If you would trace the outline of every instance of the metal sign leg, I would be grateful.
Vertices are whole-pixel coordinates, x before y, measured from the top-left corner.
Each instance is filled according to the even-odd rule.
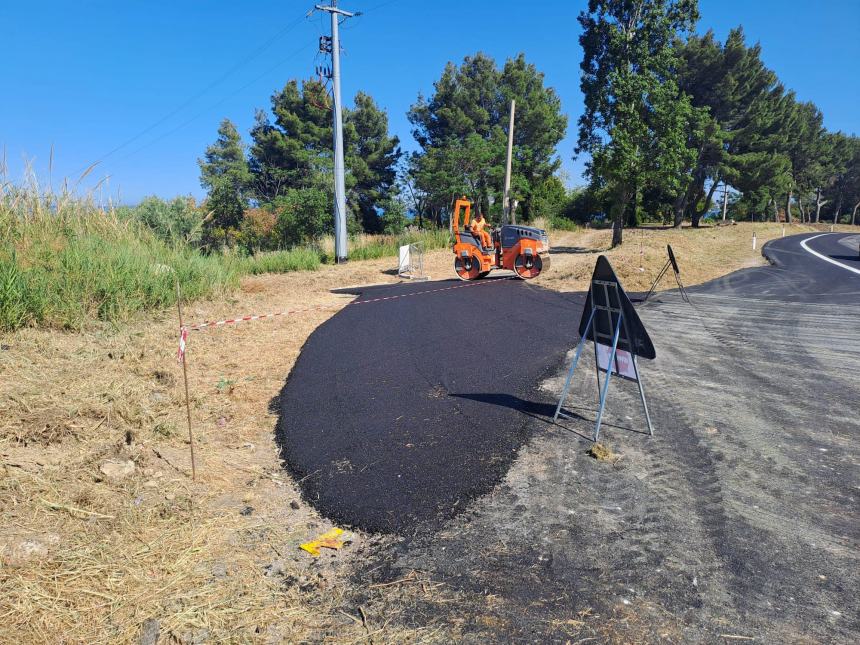
[[[594,315],[594,310],[592,309],[585,331],[577,347],[575,355],[568,372],[563,390],[553,417],[553,422],[556,422],[562,407],[568,395],[573,375],[576,367],[579,360],[585,343],[587,339]]]
[[[595,442],[598,440],[601,423],[606,400],[606,396],[611,378],[620,332],[623,313],[619,312],[614,334],[612,347],[607,366],[606,375],[601,393],[593,441]]]
[[[667,260],[665,264],[662,268],[657,277],[652,284],[650,288],[642,302],[647,302],[648,298],[650,297],[656,288],[657,285],[664,275],[668,269],[670,265],[670,260]]]
[[[637,382],[640,395],[649,431],[649,435],[653,437],[653,429],[647,404],[640,372],[639,371],[636,357],[634,354],[633,359],[633,364]]]

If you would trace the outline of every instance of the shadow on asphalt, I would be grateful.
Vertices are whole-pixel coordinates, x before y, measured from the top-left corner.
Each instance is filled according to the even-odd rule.
[[[520,397],[504,393],[461,393],[457,394],[451,394],[452,397],[466,399],[483,403],[511,408],[536,419],[548,423],[552,423],[551,419],[555,410],[555,405],[550,403],[527,400]]]
[[[510,394],[492,393],[462,393],[449,395],[455,398],[460,398],[503,407],[509,408],[543,423],[555,426],[565,431],[579,436],[589,441],[593,440],[591,436],[559,423],[555,423],[552,421],[557,403],[551,403],[527,400]],[[565,406],[562,412],[570,418],[579,420],[592,425],[596,422],[594,417],[584,416],[574,410],[582,410],[596,415],[597,410],[574,406]],[[628,426],[622,426],[605,420],[601,424],[602,428],[609,428],[627,431],[637,434],[649,435],[648,433]]]

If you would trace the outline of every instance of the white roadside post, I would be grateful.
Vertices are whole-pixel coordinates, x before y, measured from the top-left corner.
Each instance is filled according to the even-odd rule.
[[[755,250],[756,250],[757,244],[756,232],[754,230],[752,240],[752,249]]]

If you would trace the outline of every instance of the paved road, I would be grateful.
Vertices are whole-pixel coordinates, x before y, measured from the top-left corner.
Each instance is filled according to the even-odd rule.
[[[860,278],[860,235],[848,234],[812,233],[785,237],[771,241],[763,246],[763,254],[771,261],[772,265],[759,268],[740,270],[696,288],[698,292],[726,295],[734,295],[796,302],[839,303],[858,296],[857,278]]]
[[[598,396],[593,374],[583,370],[575,381],[569,406],[585,418],[564,422],[564,428],[540,422],[538,436],[523,447],[502,483],[435,534],[406,541],[379,554],[392,560],[386,574],[372,582],[397,581],[417,571],[455,592],[428,608],[423,597],[410,604],[377,609],[377,614],[433,617],[441,624],[465,622],[465,634],[450,639],[457,642],[569,642],[706,643],[747,642],[720,636],[726,633],[764,643],[856,643],[860,620],[860,428],[857,375],[860,371],[860,302],[827,305],[698,293],[692,294],[693,308],[674,293],[661,293],[638,310],[658,350],[657,358],[642,365],[656,435],[643,437],[644,421],[635,385],[616,381],[611,387],[601,438],[621,459],[612,465],[586,456]],[[548,397],[557,396],[565,376],[561,370],[543,385]],[[600,616],[579,628],[582,612]]]

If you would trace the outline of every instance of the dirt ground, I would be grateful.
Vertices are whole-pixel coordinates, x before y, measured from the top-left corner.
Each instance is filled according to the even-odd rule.
[[[95,323],[81,334],[33,328],[1,336],[0,367],[0,642],[154,642],[155,635],[178,642],[239,641],[290,642],[443,642],[463,635],[464,626],[475,622],[474,603],[494,604],[493,594],[445,585],[412,566],[399,578],[377,584],[369,566],[393,567],[384,555],[395,553],[399,538],[346,532],[346,544],[315,559],[298,547],[332,527],[305,502],[279,462],[273,435],[277,412],[272,404],[310,332],[352,299],[330,290],[356,284],[397,282],[394,259],[384,259],[323,268],[319,272],[261,276],[244,280],[240,291],[224,302],[197,302],[185,308],[189,324],[246,314],[291,311],[278,318],[192,332],[187,343],[197,480],[192,482],[181,370],[176,360],[177,322],[175,311],[166,311],[117,329]],[[688,286],[764,261],[750,246],[754,230],[759,245],[782,234],[781,224],[679,230],[647,229],[627,231],[623,247],[608,252],[608,230],[552,234],[552,267],[537,284],[566,292],[584,288],[598,252],[606,252],[628,291],[647,289],[665,259],[665,244],[672,244]],[[587,606],[557,624],[558,634],[611,636],[627,610],[597,618]],[[427,253],[424,270],[435,280],[453,277],[449,251]],[[506,630],[496,611],[482,617],[497,634]],[[789,234],[813,229],[794,225]],[[673,287],[667,276],[661,287]]]

